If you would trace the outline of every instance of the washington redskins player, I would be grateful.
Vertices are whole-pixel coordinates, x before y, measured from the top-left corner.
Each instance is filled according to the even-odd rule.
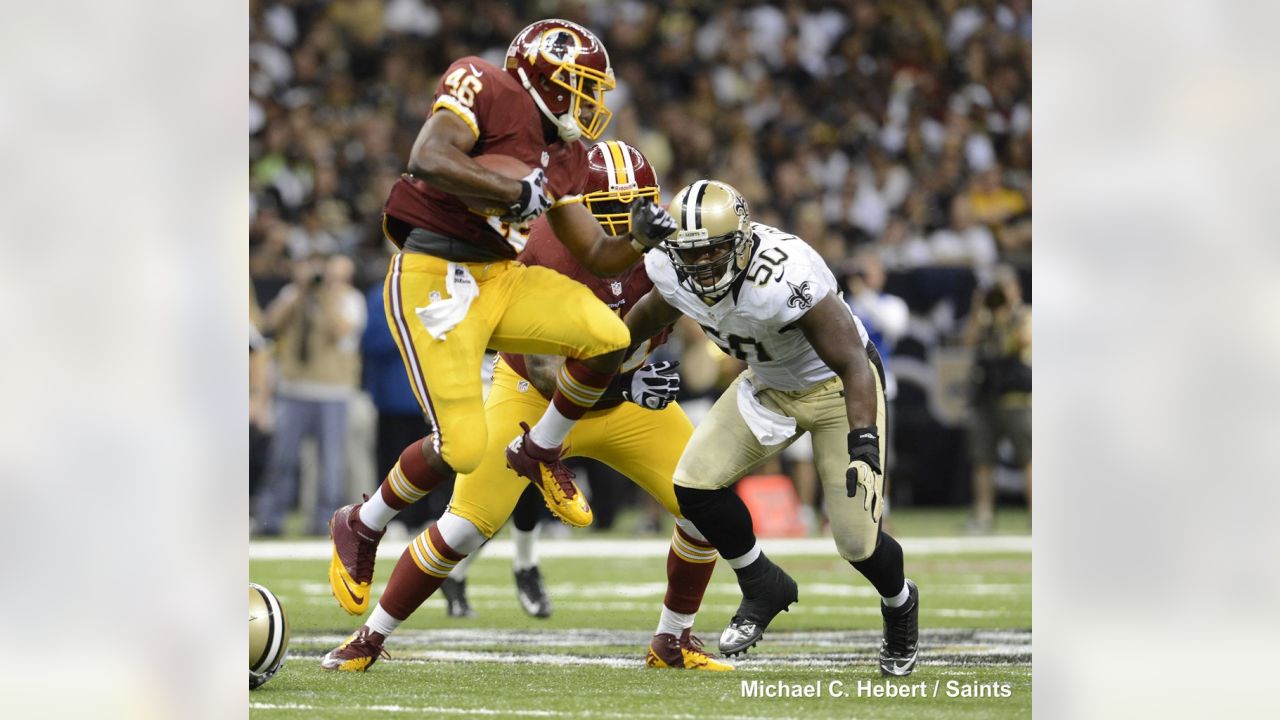
[[[587,179],[586,149],[579,137],[597,138],[610,120],[603,94],[615,86],[607,49],[591,31],[573,22],[541,20],[523,29],[510,44],[502,69],[473,55],[456,60],[440,77],[431,111],[412,146],[407,173],[394,185],[384,208],[383,232],[401,250],[393,257],[384,288],[388,323],[403,358],[413,391],[435,432],[409,446],[372,498],[337,510],[330,522],[334,549],[328,574],[332,592],[344,610],[356,616],[367,610],[377,545],[390,518],[451,476],[474,471],[485,458],[490,441],[484,413],[481,366],[486,348],[513,353],[553,353],[565,356],[550,403],[534,425],[495,425],[493,431],[506,446],[505,465],[542,492],[549,509],[568,524],[581,527],[592,522],[592,511],[560,460],[563,442],[576,421],[601,397],[625,356],[631,337],[621,319],[584,286],[550,269],[514,262],[528,223],[545,213],[548,228],[591,273],[615,274],[625,270],[675,229],[674,221],[657,203],[632,203],[628,233],[611,237],[580,201]],[[402,555],[369,622],[322,662],[327,669],[362,669],[377,658],[383,638],[435,591],[457,562],[485,540],[474,519],[450,511],[414,541]],[[519,181],[483,167],[476,156],[506,155],[533,169]],[[487,200],[508,210],[498,218],[470,208],[459,196]]]
[[[659,622],[645,659],[649,667],[722,671],[734,669],[705,651],[691,630],[717,558],[715,550],[690,522],[681,517],[671,478],[684,445],[694,428],[674,400],[680,384],[672,363],[648,364],[649,353],[666,339],[668,328],[661,328],[651,337],[638,341],[609,389],[570,431],[567,444],[570,455],[591,457],[610,465],[645,489],[677,518],[667,562],[668,587]],[[603,225],[625,233],[631,220],[626,207],[634,201],[657,204],[660,192],[652,167],[637,149],[618,141],[596,143],[588,153],[589,178],[582,202]],[[496,364],[492,386],[485,404],[485,421],[492,427],[514,426],[539,417],[551,403],[563,357],[502,352]],[[503,439],[491,437],[484,458],[474,471],[458,475],[448,512],[470,521],[489,539],[507,520],[528,483],[506,469]],[[622,317],[653,287],[640,264],[614,277],[596,278],[558,242],[547,219],[540,219],[532,225],[529,240],[519,259],[527,265],[551,269],[579,282]],[[322,661],[326,667],[343,670],[364,670],[377,659],[376,653],[355,656],[339,647]],[[366,626],[346,648],[360,642],[380,646],[390,629],[375,632]]]

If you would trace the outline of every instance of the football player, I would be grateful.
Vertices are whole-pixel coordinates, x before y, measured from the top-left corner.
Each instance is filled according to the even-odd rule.
[[[328,576],[334,596],[346,611],[357,616],[367,609],[377,545],[390,518],[456,473],[474,472],[486,454],[490,431],[509,441],[522,428],[485,425],[480,368],[486,348],[516,353],[556,353],[567,357],[546,413],[509,443],[505,462],[540,490],[551,510],[569,525],[584,526],[592,521],[592,511],[560,460],[561,446],[572,425],[601,396],[625,356],[630,337],[621,319],[582,285],[552,270],[515,263],[528,223],[544,213],[553,232],[593,273],[616,274],[632,265],[675,226],[660,205],[639,202],[630,213],[629,233],[611,237],[579,200],[587,175],[585,138],[597,138],[611,117],[602,96],[615,85],[608,53],[596,36],[584,27],[564,20],[541,20],[523,29],[510,44],[503,68],[471,55],[457,60],[442,74],[431,110],[413,145],[406,174],[393,186],[384,209],[383,232],[398,247],[384,284],[387,318],[415,394],[435,432],[409,446],[372,498],[337,510],[330,522],[334,549]],[[431,547],[429,563],[406,549],[394,571],[383,600],[403,613],[433,593],[458,557],[472,552],[485,536],[469,521],[450,514],[410,547]],[[516,181],[480,165],[476,155],[507,155],[534,169]],[[473,208],[476,202],[502,206],[498,217]]]
[[[703,649],[701,642],[692,632],[694,619],[714,569],[716,551],[691,522],[681,517],[671,478],[683,447],[693,431],[692,423],[674,402],[680,382],[673,363],[648,363],[650,352],[667,338],[668,328],[663,326],[637,340],[613,382],[567,435],[567,454],[598,459],[635,481],[677,518],[667,562],[668,586],[658,625],[645,658],[649,667],[722,671],[734,669]],[[439,522],[411,544],[409,556],[423,574],[444,579],[468,553],[449,548],[438,527],[476,527],[485,541],[503,526],[529,484],[506,466],[504,438],[491,436],[483,459],[474,471],[458,474],[449,508]],[[658,204],[659,190],[653,170],[641,152],[623,142],[611,141],[594,144],[588,154],[589,177],[582,203],[610,233],[625,234],[632,218],[627,208],[638,202]],[[566,359],[550,355],[501,352],[482,421],[492,427],[524,426],[544,413],[555,394]],[[527,265],[553,269],[581,283],[623,318],[652,286],[641,264],[615,277],[596,278],[555,237],[550,218],[533,223],[529,240],[518,259]],[[426,599],[400,597],[389,584],[367,624],[321,661],[326,669],[362,671],[378,659],[386,637]]]
[[[746,471],[769,459],[806,432],[810,433],[835,543],[841,556],[870,581],[882,598],[883,638],[878,659],[882,674],[900,676],[912,673],[917,655],[918,588],[904,576],[902,547],[880,528],[884,507],[885,410],[881,361],[863,326],[837,294],[836,280],[820,256],[800,238],[750,220],[747,203],[733,187],[720,181],[700,180],[681,190],[668,207],[679,229],[663,243],[663,251],[645,254],[645,267],[654,287],[625,319],[635,337],[646,337],[685,314],[695,319],[714,342],[748,366],[718,400],[691,437],[674,473],[675,490],[682,514],[696,525],[736,572],[744,599],[718,642],[722,654],[741,654],[758,641],[773,618],[798,599],[796,582],[759,550],[747,506],[729,487]]]

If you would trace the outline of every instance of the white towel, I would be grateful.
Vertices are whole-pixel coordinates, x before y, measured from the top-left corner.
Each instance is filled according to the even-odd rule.
[[[464,264],[452,262],[448,264],[446,288],[450,298],[440,299],[437,293],[432,293],[430,305],[414,309],[416,314],[430,335],[435,339],[444,341],[447,333],[459,324],[465,317],[471,304],[479,293],[477,283]]]
[[[739,381],[737,396],[737,405],[743,419],[761,444],[767,446],[777,445],[795,435],[797,426],[794,418],[780,414],[764,406],[756,397],[756,389],[748,377],[744,374]]]

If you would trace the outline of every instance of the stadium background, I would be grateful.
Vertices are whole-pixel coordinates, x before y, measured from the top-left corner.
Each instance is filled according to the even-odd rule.
[[[897,507],[964,504],[969,498],[970,467],[966,451],[969,350],[959,340],[976,288],[989,280],[997,263],[1013,265],[1030,302],[1031,117],[1031,3],[981,0],[606,3],[368,0],[334,3],[288,0],[250,3],[250,272],[257,303],[265,308],[292,276],[294,262],[313,253],[343,254],[356,261],[355,285],[362,291],[381,283],[390,249],[379,233],[380,208],[430,105],[438,72],[456,57],[475,53],[498,63],[512,36],[533,18],[562,17],[581,22],[600,34],[611,54],[619,88],[606,96],[615,116],[603,139],[622,139],[639,147],[655,166],[666,197],[697,177],[728,179],[747,196],[755,219],[795,232],[815,246],[844,283],[874,256],[888,270],[884,290],[905,300],[911,319],[890,353],[895,376],[893,498]],[[359,394],[352,400],[347,483],[351,498],[376,486],[369,430],[375,409]],[[723,358],[714,372],[687,378],[685,404],[693,410],[734,375],[733,361]],[[684,358],[686,368],[707,368],[708,348],[695,332],[678,334],[668,351]],[[603,493],[609,474],[589,467],[592,484]],[[638,501],[623,485],[619,505]]]

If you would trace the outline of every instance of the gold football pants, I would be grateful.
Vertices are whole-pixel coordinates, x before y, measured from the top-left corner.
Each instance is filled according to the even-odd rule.
[[[862,561],[874,551],[879,528],[870,510],[864,508],[865,490],[860,489],[855,497],[847,498],[845,472],[849,463],[847,440],[849,429],[842,381],[837,376],[804,390],[791,392],[769,389],[758,391],[757,398],[767,409],[796,419],[797,434],[777,445],[763,446],[741,416],[737,402],[738,388],[743,376],[753,377],[751,370],[745,370],[723,393],[694,433],[675,471],[674,484],[691,488],[711,490],[730,486],[745,473],[778,454],[806,431],[811,433],[816,469],[823,486],[824,500],[834,539],[842,557],[850,561]],[[876,363],[868,359],[875,381],[876,417],[881,465],[887,468],[885,406],[883,379]]]
[[[450,296],[446,287],[448,262],[429,255],[401,252],[394,256],[384,286],[384,302],[388,325],[400,350],[412,388],[428,420],[436,427],[435,448],[450,467],[462,474],[479,468],[487,451],[492,454],[485,420],[481,368],[486,348],[515,353],[549,354],[583,359],[627,348],[631,335],[620,318],[583,285],[549,268],[527,266],[517,261],[465,263],[480,290],[462,321],[440,339],[432,338],[414,311]],[[517,424],[490,424],[503,446],[521,433]],[[540,415],[527,418],[532,426]]]
[[[681,517],[675,497],[672,476],[682,451],[693,431],[693,425],[675,402],[660,411],[648,410],[627,401],[614,408],[590,411],[574,425],[566,440],[567,456],[585,456],[601,461],[632,480],[656,499],[675,517]],[[533,424],[542,414],[550,402],[499,359],[496,366],[492,388],[486,402],[484,419],[488,424],[488,444],[483,459],[475,470],[457,477],[449,511],[472,522],[486,537],[492,537],[507,520],[528,483],[505,466],[505,448],[511,437],[518,433],[521,420]]]

